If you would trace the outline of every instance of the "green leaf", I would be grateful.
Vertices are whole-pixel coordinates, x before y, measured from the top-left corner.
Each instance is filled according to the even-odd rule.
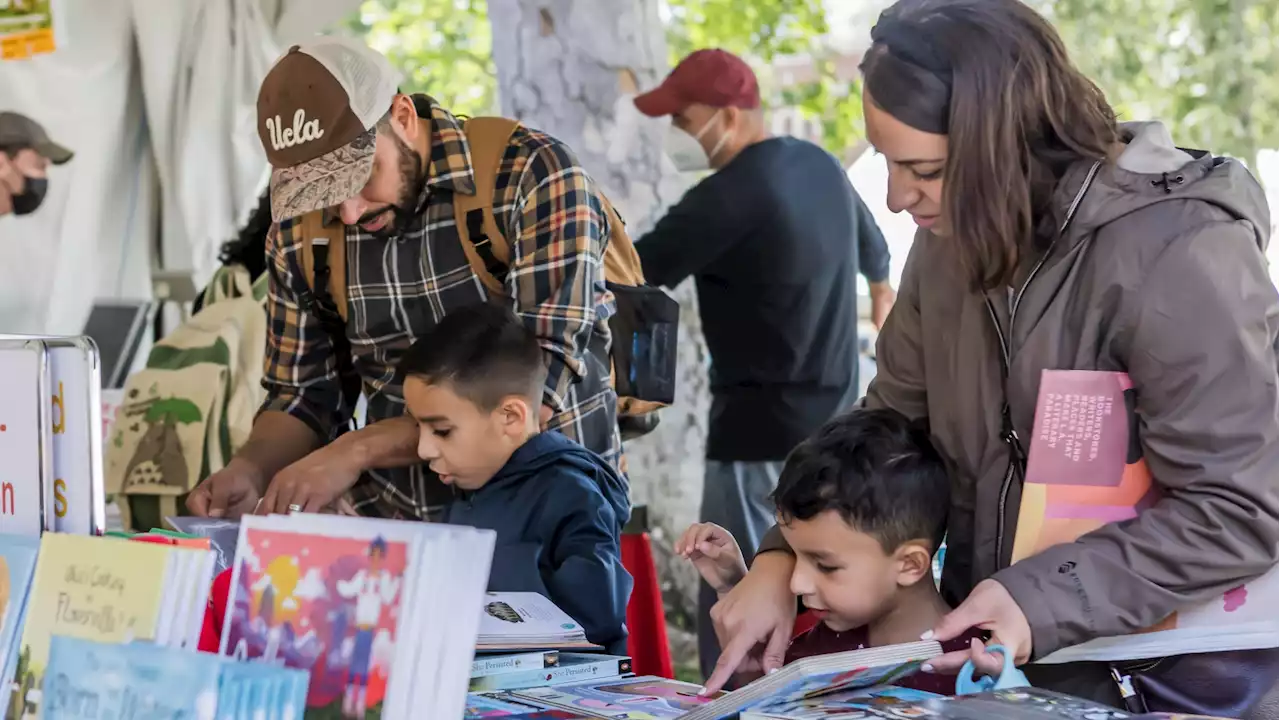
[[[157,401],[149,407],[144,418],[148,424],[167,422],[190,424],[199,422],[203,419],[203,415],[199,408],[192,402],[184,398],[171,397]]]

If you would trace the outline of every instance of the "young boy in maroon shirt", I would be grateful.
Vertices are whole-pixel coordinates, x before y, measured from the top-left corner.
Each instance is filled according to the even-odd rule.
[[[932,574],[932,558],[943,538],[950,503],[948,474],[926,431],[891,410],[859,410],[832,420],[793,450],[786,462],[773,495],[780,528],[798,558],[790,588],[821,622],[793,640],[785,658],[787,662],[810,656],[917,641],[951,609],[939,595]],[[676,552],[692,561],[704,578],[722,597],[747,573],[742,554],[730,533],[714,524],[696,523],[676,543]],[[980,673],[999,674],[1000,658],[984,651],[979,630],[943,644],[944,652],[970,649]],[[955,676],[920,673],[897,682],[901,686],[947,695],[954,694]]]

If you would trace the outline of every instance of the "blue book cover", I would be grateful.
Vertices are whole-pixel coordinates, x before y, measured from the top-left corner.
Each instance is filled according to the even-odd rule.
[[[214,720],[217,711],[219,676],[225,660],[213,655],[189,652],[145,643],[107,644],[55,635],[51,640],[50,655],[41,690],[41,717],[45,720],[103,720],[130,718],[184,717],[194,720]]]
[[[553,667],[522,670],[476,678],[470,681],[471,692],[522,689],[536,687],[543,687],[625,676],[632,674],[632,663],[630,657],[565,652],[560,654],[557,666]]]
[[[0,672],[0,678],[8,680],[14,677],[18,660],[21,632],[34,575],[34,571],[39,549],[39,538],[9,535],[0,535],[0,658],[3,662]],[[0,700],[7,705],[11,689],[6,681],[4,691],[0,693]]]

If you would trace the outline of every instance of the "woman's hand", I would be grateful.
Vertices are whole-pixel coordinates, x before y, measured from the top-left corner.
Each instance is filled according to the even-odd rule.
[[[780,669],[794,629],[796,614],[796,598],[790,589],[790,580],[795,564],[794,556],[780,551],[758,554],[745,578],[711,609],[711,617],[723,650],[718,662],[702,693],[709,694],[719,691],[737,671],[757,669],[767,673]]]
[[[747,574],[744,557],[736,541],[728,531],[713,523],[695,523],[688,528],[674,546],[676,554],[692,562],[703,579],[721,596],[733,589]]]
[[[1032,634],[1026,616],[1013,598],[999,582],[989,579],[978,584],[963,603],[941,620],[935,628],[922,636],[923,640],[948,641],[960,636],[973,627],[991,631],[991,645],[1002,645],[1013,654],[1014,666],[1020,666],[1029,661],[1032,651]],[[947,653],[931,660],[922,669],[928,672],[951,674],[957,673],[967,660],[974,659],[975,669],[984,674],[999,674],[999,668],[993,673],[989,672],[998,656],[985,652],[978,653],[972,647],[968,650]]]

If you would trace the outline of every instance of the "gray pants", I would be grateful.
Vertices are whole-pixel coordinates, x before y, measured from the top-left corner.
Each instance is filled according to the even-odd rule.
[[[775,488],[783,465],[783,461],[753,462],[726,462],[707,460],[700,513],[701,521],[714,523],[727,529],[740,546],[749,565],[763,536],[775,522],[774,506],[769,496]],[[700,584],[698,603],[698,643],[700,666],[704,679],[710,675],[719,657],[721,649],[708,613],[717,600],[716,593],[705,582]]]

